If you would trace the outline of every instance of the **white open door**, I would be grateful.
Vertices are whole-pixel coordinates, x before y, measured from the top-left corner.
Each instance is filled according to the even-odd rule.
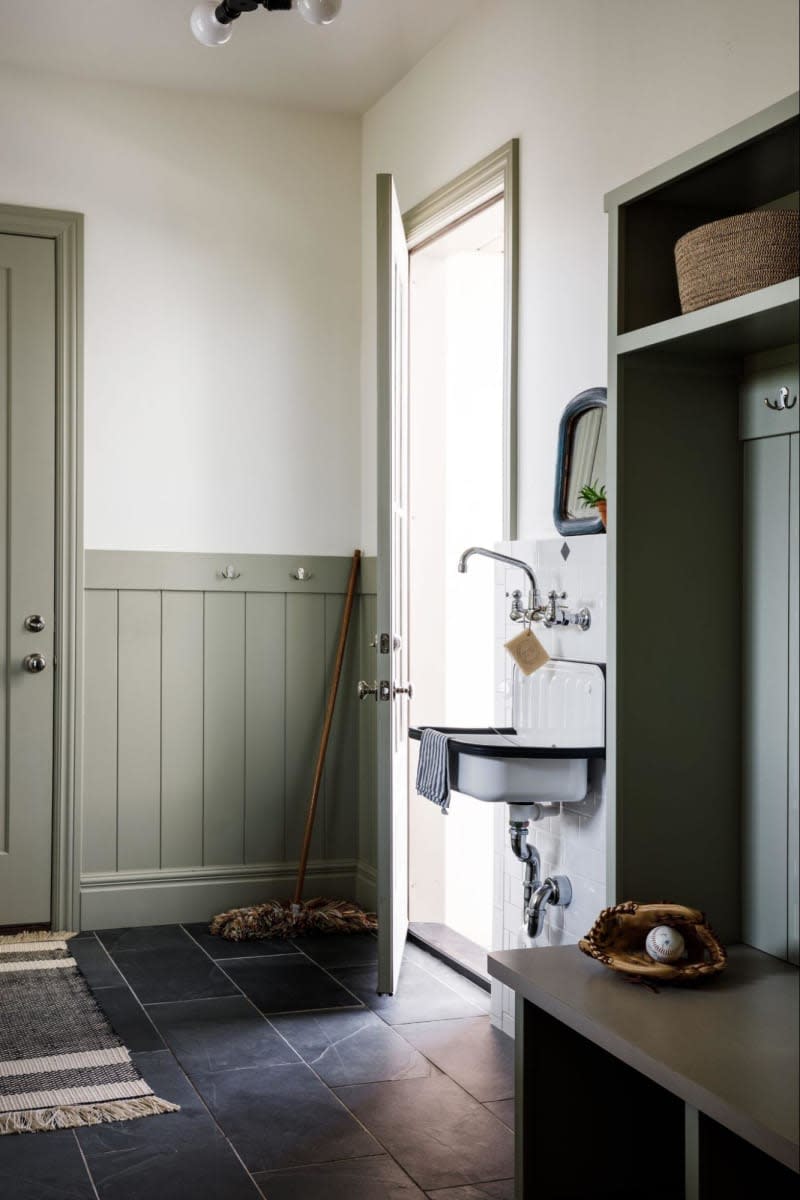
[[[379,929],[378,992],[395,993],[408,927],[408,586],[408,254],[403,224],[391,174],[377,176],[377,425],[378,535],[376,672],[377,694],[378,913]]]

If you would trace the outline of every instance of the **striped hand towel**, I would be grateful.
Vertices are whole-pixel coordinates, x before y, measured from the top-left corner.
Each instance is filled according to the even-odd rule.
[[[449,747],[448,735],[432,728],[422,729],[416,781],[416,789],[418,793],[439,806],[444,815],[448,813],[450,798]]]

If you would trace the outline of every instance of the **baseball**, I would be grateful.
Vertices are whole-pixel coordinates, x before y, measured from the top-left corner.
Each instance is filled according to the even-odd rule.
[[[646,938],[646,951],[651,958],[658,962],[671,962],[679,958],[684,954],[685,946],[683,937],[677,929],[664,925],[660,925],[651,929]]]

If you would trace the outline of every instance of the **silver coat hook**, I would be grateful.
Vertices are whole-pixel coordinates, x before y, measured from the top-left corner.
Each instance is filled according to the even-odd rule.
[[[307,581],[313,578],[313,573],[302,566],[291,572],[291,577],[299,581]]]
[[[217,573],[222,579],[229,580],[234,580],[239,578],[241,573],[231,564],[228,564]]]
[[[764,402],[767,407],[774,411],[782,411],[791,409],[797,404],[797,395],[794,396],[790,403],[789,399],[790,393],[789,388],[782,386],[779,390],[777,401],[772,401],[766,396]]]

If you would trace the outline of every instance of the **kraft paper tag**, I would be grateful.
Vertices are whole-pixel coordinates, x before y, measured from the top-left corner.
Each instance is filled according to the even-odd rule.
[[[527,676],[531,674],[546,663],[550,657],[544,646],[529,628],[505,643],[505,647],[520,669]]]

